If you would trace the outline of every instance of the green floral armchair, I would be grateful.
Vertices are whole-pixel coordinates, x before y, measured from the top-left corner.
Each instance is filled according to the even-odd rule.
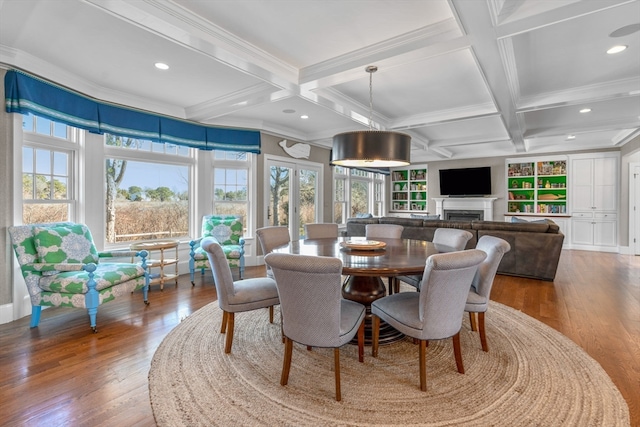
[[[189,262],[190,276],[191,283],[195,286],[195,271],[199,269],[203,275],[206,268],[210,270],[210,266],[206,252],[200,247],[200,243],[204,237],[213,237],[220,243],[230,268],[239,268],[239,278],[242,279],[244,272],[245,265],[244,250],[243,226],[242,217],[231,215],[205,215],[202,220],[202,233],[200,238],[195,240],[190,241],[190,258]]]
[[[85,225],[68,222],[36,224],[8,227],[11,241],[29,293],[32,306],[31,327],[37,327],[40,320],[42,306],[56,306],[86,308],[90,318],[90,327],[97,333],[96,321],[98,306],[139,289],[143,290],[144,303],[148,304],[149,275],[146,263],[147,251],[134,252],[128,251],[97,252],[90,231]],[[116,263],[100,262],[101,259],[116,257],[135,257],[141,257],[141,263]]]

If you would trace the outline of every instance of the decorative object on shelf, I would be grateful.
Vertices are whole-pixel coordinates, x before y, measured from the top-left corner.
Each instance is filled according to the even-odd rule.
[[[369,125],[369,130],[361,131],[355,131],[338,134],[333,137],[333,144],[331,164],[347,167],[394,167],[410,165],[411,136],[398,132],[373,130],[373,106],[372,75],[379,69],[375,66],[368,66],[364,69],[369,75],[370,108]]]

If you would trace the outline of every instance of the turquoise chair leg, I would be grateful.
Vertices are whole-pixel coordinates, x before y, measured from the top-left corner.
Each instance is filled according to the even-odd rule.
[[[32,306],[32,310],[30,326],[32,328],[34,328],[38,326],[40,320],[42,307],[40,306]]]
[[[97,332],[96,322],[97,312],[99,304],[99,294],[96,288],[96,283],[94,279],[94,272],[97,268],[96,264],[91,263],[86,265],[82,268],[88,272],[89,279],[87,283],[88,289],[87,293],[85,295],[85,305],[88,311],[90,319],[90,325],[94,332]]]

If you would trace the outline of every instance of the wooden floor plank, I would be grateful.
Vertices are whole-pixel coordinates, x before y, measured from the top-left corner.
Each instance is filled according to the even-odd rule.
[[[169,285],[162,292],[155,286],[150,292],[151,306],[144,306],[140,293],[101,306],[98,315],[98,334],[91,333],[86,312],[74,309],[44,309],[39,328],[29,329],[29,317],[0,326],[0,364],[3,373],[0,377],[0,425],[155,426],[149,400],[147,377],[153,355],[165,336],[188,315],[217,298],[210,273],[203,277],[197,275],[195,288],[191,286],[187,275],[180,277],[178,288]],[[494,284],[492,299],[522,311],[561,332],[581,347],[604,367],[629,404],[633,426],[640,426],[640,279],[640,257],[584,251],[563,251],[556,280],[552,282],[498,275]],[[264,267],[247,267],[246,277],[265,276]],[[491,322],[490,311],[486,322]]]

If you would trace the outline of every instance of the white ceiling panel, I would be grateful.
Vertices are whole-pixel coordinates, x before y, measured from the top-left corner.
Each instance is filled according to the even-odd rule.
[[[370,114],[375,128],[403,130],[413,136],[412,162],[537,153],[623,146],[640,128],[640,0],[428,0],[364,1],[262,0],[135,0],[0,0],[0,62],[6,68],[18,68],[105,100],[206,123],[253,128],[283,137],[330,148],[333,134],[368,127]],[[369,105],[369,76],[364,69],[371,64],[380,68],[373,76],[373,114]],[[615,56],[604,53],[613,44],[624,44],[628,48]],[[163,73],[152,66],[159,60],[171,67]],[[587,116],[575,112],[582,107],[593,108]],[[575,134],[577,139],[566,141],[567,134]]]

